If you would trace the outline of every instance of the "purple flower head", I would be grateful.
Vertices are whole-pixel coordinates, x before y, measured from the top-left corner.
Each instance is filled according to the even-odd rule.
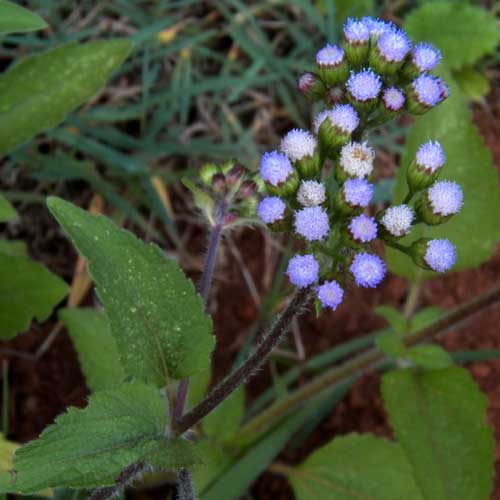
[[[319,66],[338,66],[343,62],[345,54],[344,50],[340,46],[328,44],[318,51],[316,55],[316,61]]]
[[[273,196],[264,198],[259,204],[257,209],[257,213],[259,217],[263,222],[267,224],[271,224],[282,219],[285,213],[286,205],[279,197]]]
[[[442,58],[441,52],[431,44],[422,42],[417,44],[413,49],[412,54],[412,60],[416,67],[422,72],[426,71],[430,71],[436,67]]]
[[[380,37],[384,33],[390,30],[395,28],[395,25],[392,23],[384,21],[378,18],[364,17],[362,19],[363,24],[368,28],[370,35],[376,38]]]
[[[370,33],[367,27],[363,22],[358,19],[348,18],[344,26],[344,36],[348,43],[355,45],[368,42],[370,35]]]
[[[445,82],[440,78],[438,76],[438,83],[440,88],[442,101],[448,98],[450,94],[449,88]]]
[[[302,205],[306,207],[310,207],[319,205],[323,203],[326,199],[326,190],[325,185],[320,182],[313,180],[302,180],[299,189],[297,193],[297,201]]]
[[[319,264],[313,255],[309,254],[305,255],[297,255],[289,260],[286,273],[288,276],[292,284],[300,288],[306,287],[317,281],[319,273]]]
[[[429,74],[423,73],[414,80],[411,84],[416,96],[417,100],[422,104],[429,107],[433,107],[443,100],[442,92],[442,88],[440,83],[440,79]]]
[[[356,178],[354,179],[348,179],[344,184],[342,188],[345,201],[352,206],[359,207],[367,207],[370,202],[373,195],[373,186],[365,180],[361,178]]]
[[[293,168],[289,159],[283,154],[276,151],[272,151],[263,154],[261,158],[260,167],[260,174],[263,180],[270,183],[271,185],[276,186],[286,181],[289,175],[293,173]]]
[[[439,142],[430,140],[419,147],[416,154],[416,161],[417,165],[433,173],[443,166],[446,158],[443,150]]]
[[[371,241],[377,237],[377,224],[375,221],[375,219],[364,214],[354,217],[351,221],[349,225],[349,229],[353,238],[359,242],[366,243]]]
[[[306,130],[298,129],[292,129],[281,141],[280,149],[290,160],[295,161],[302,159],[304,157],[313,155],[317,144],[315,137]]]
[[[381,54],[386,61],[393,62],[401,62],[411,49],[411,43],[404,31],[397,29],[390,29],[382,33],[378,39],[377,46]]]
[[[447,239],[433,239],[428,242],[426,251],[424,257],[425,261],[431,269],[437,272],[444,272],[452,268],[456,261],[456,250],[454,245]]]
[[[428,198],[434,213],[439,215],[446,216],[452,215],[457,213],[460,211],[463,204],[463,193],[459,184],[451,181],[438,181],[428,191]]]
[[[382,82],[379,76],[370,69],[364,69],[356,73],[352,71],[347,83],[347,87],[350,93],[354,98],[355,100],[363,102],[376,98],[381,90]]]
[[[381,220],[381,223],[390,234],[397,237],[403,236],[409,233],[414,219],[414,215],[412,209],[403,203],[402,205],[394,206],[388,208]]]
[[[386,108],[392,111],[398,111],[404,106],[406,98],[402,91],[395,87],[389,87],[384,90],[382,94],[382,99]]]
[[[331,281],[327,281],[321,284],[317,289],[317,295],[320,302],[323,308],[330,308],[335,311],[339,305],[342,301],[344,293],[344,291],[337,281],[333,280]]]
[[[329,119],[332,126],[339,128],[343,133],[350,134],[355,130],[359,123],[359,119],[358,115],[352,106],[348,104],[339,104],[334,106],[331,110],[325,110],[318,113],[315,118],[314,123],[314,127],[315,133],[318,133],[320,127],[325,119]]]
[[[295,217],[295,231],[304,238],[309,241],[316,241],[321,240],[326,237],[330,229],[328,215],[326,211],[318,205],[313,207],[307,207],[296,212]]]
[[[367,253],[358,253],[354,258],[350,267],[350,271],[354,277],[355,281],[358,286],[372,288],[376,287],[382,280],[385,274],[385,264],[378,256]]]

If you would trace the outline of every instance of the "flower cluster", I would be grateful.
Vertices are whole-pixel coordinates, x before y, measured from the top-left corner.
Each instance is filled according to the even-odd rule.
[[[283,137],[279,150],[265,153],[260,161],[260,174],[267,192],[257,208],[258,217],[272,230],[291,232],[303,241],[303,251],[291,258],[286,272],[292,284],[299,288],[315,287],[318,302],[324,308],[336,309],[343,299],[345,287],[350,281],[361,287],[376,287],[382,280],[386,272],[384,261],[370,248],[377,239],[411,257],[418,266],[438,272],[448,271],[454,264],[457,257],[454,246],[446,239],[420,239],[407,247],[398,240],[410,234],[415,224],[439,225],[460,211],[463,201],[462,189],[454,181],[436,180],[445,162],[445,155],[439,142],[431,141],[421,145],[406,172],[408,194],[403,204],[388,207],[373,215],[367,214],[374,190],[372,182],[376,151],[363,139],[367,131],[404,113],[421,114],[436,106],[448,96],[447,86],[441,79],[430,73],[441,60],[440,51],[428,43],[412,44],[405,32],[393,24],[379,19],[348,19],[345,25],[341,45],[326,44],[316,55],[317,72],[303,74],[298,81],[298,89],[311,100],[324,100],[328,107],[316,115],[311,130],[293,129]]]

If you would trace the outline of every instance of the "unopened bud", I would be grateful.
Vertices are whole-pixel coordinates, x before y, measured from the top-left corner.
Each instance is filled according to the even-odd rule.
[[[313,73],[308,72],[301,75],[298,80],[297,84],[299,91],[312,101],[320,100],[325,94],[325,87],[321,80]]]

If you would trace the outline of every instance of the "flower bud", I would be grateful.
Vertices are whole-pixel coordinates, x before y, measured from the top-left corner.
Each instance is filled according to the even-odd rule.
[[[297,193],[297,200],[302,206],[307,207],[317,206],[323,204],[326,200],[326,189],[323,183],[313,180],[303,180],[300,185],[299,189]]]
[[[232,187],[238,184],[242,179],[247,172],[248,172],[246,168],[239,164],[236,164],[227,172],[226,177],[226,182],[228,186]]]
[[[360,112],[368,112],[376,105],[380,91],[382,86],[382,82],[379,76],[370,69],[364,69],[356,73],[352,71],[347,83],[347,97],[356,110]]]
[[[421,220],[427,224],[432,225],[440,224],[446,221],[455,214],[459,213],[463,204],[463,193],[459,184],[451,181],[439,181],[434,184],[428,189],[423,194],[416,203],[416,210]]]
[[[323,282],[317,289],[317,296],[320,302],[322,308],[331,308],[334,312],[343,300],[344,291],[337,281],[333,280]]]
[[[257,184],[252,180],[248,179],[244,181],[243,182],[240,187],[238,192],[240,197],[244,199],[253,197],[256,194],[257,190]]]
[[[349,18],[344,26],[343,37],[343,45],[348,61],[352,67],[358,68],[362,66],[367,60],[369,50],[370,32],[364,23],[357,19]]]
[[[380,213],[376,219],[380,222],[381,234],[381,238],[388,240],[395,240],[406,236],[411,230],[412,224],[415,218],[413,211],[409,206],[402,204],[402,205],[390,207]]]
[[[378,231],[377,224],[374,218],[368,216],[364,214],[360,214],[352,219],[348,227],[350,237],[353,241],[357,243],[364,244],[374,240],[377,236]]]
[[[317,176],[320,170],[320,166],[319,157],[317,153],[317,142],[315,137],[307,131],[300,129],[293,129],[282,139],[280,149],[296,166],[301,175],[305,178],[309,178]]]
[[[219,173],[219,169],[215,164],[209,163],[211,164],[204,164],[201,168],[199,174],[200,180],[207,186],[211,186],[213,177],[218,171]]]
[[[313,255],[309,254],[305,255],[297,255],[291,258],[289,261],[286,273],[288,276],[292,284],[300,288],[304,288],[312,284],[318,280],[319,276],[319,263]]]
[[[297,84],[299,91],[312,101],[320,100],[325,94],[326,89],[322,81],[313,73],[308,72],[301,75],[298,80]]]
[[[441,52],[431,44],[422,42],[415,45],[410,55],[403,68],[403,76],[409,79],[415,79],[422,73],[432,71],[439,63],[442,57]]]
[[[405,103],[406,99],[404,93],[399,89],[395,87],[390,87],[383,90],[379,107],[379,110],[382,116],[387,120],[391,119],[398,115],[404,108]]]
[[[286,155],[275,151],[262,154],[260,165],[260,174],[265,184],[268,193],[280,196],[285,196],[292,195],[297,190],[299,183],[299,178],[289,159]]]
[[[456,250],[454,245],[447,239],[439,239],[421,238],[412,244],[408,252],[414,261],[416,265],[425,269],[437,272],[445,272],[452,268],[456,262]]]
[[[218,193],[222,193],[226,191],[226,179],[224,174],[220,172],[218,172],[212,176],[212,188],[214,192]]]
[[[376,255],[365,253],[360,253],[355,255],[349,269],[353,276],[357,285],[366,288],[373,288],[379,285],[385,275],[386,268],[384,262]]]
[[[295,213],[295,217],[294,226],[295,232],[309,242],[323,240],[328,235],[330,228],[328,214],[322,207],[317,206],[303,208]]]
[[[349,178],[366,178],[370,176],[373,170],[373,164],[375,156],[374,150],[365,142],[361,143],[351,142],[342,147],[335,173],[337,181],[342,184]]]
[[[414,193],[432,185],[436,179],[439,173],[439,169],[444,165],[445,159],[445,154],[439,142],[435,141],[428,141],[420,146],[417,151],[415,159],[410,164],[406,172],[406,178],[411,193]]]
[[[373,186],[364,179],[348,179],[338,191],[335,200],[335,207],[342,215],[349,215],[361,212],[370,202],[373,195]]]
[[[407,88],[407,106],[410,112],[416,114],[423,114],[441,102],[442,102],[447,94],[447,88],[442,80],[426,73],[423,73],[414,80]]]
[[[371,48],[369,54],[369,62],[374,71],[382,75],[394,75],[400,69],[404,62],[405,58],[411,47],[411,43],[404,31],[397,29],[390,29],[381,34]]]
[[[316,61],[318,68],[318,73],[322,81],[326,84],[332,86],[343,82],[347,79],[348,73],[348,66],[344,50],[336,45],[327,44],[327,45],[318,51],[316,55]]]
[[[326,110],[317,114],[314,121],[314,129],[318,137],[320,145],[320,150],[323,156],[327,156],[337,148],[343,145],[349,140],[352,133],[357,127],[359,123],[359,119],[357,114],[353,107],[347,104],[333,106],[332,110]]]
[[[284,231],[289,229],[291,220],[291,216],[288,212],[286,204],[279,197],[271,196],[263,199],[259,204],[257,208],[257,215],[272,231]]]

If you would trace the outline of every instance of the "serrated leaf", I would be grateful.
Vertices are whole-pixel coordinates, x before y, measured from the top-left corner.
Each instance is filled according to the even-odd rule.
[[[482,73],[471,67],[465,67],[460,70],[453,73],[453,75],[465,96],[472,101],[479,101],[489,93],[490,89],[490,83],[487,77]]]
[[[14,3],[4,0],[0,0],[0,34],[4,34],[18,32],[26,32],[38,30],[47,27],[46,22],[38,15]]]
[[[447,159],[440,175],[440,179],[454,180],[460,184],[464,192],[464,205],[461,212],[444,224],[432,227],[427,227],[421,224],[414,228],[411,235],[402,239],[402,243],[407,244],[423,236],[450,239],[457,247],[458,260],[453,270],[457,270],[474,267],[488,260],[494,251],[500,235],[499,227],[500,213],[500,192],[498,188],[498,174],[492,162],[491,154],[471,121],[471,116],[461,92],[449,73],[442,69],[441,73],[450,86],[451,94],[447,100],[435,109],[418,118],[409,133],[395,188],[394,203],[400,203],[406,194],[405,168],[414,156],[420,144],[430,139],[439,141],[445,151]],[[415,280],[418,269],[408,256],[388,248],[387,256],[391,272],[407,278]],[[423,277],[433,277],[436,273],[422,272]]]
[[[124,369],[129,374],[163,387],[170,378],[181,379],[208,368],[215,338],[211,335],[211,319],[205,314],[203,302],[194,289],[192,282],[186,278],[174,260],[170,259],[154,244],[145,244],[129,232],[119,228],[110,220],[105,217],[92,215],[59,198],[49,198],[47,206],[73,241],[78,250],[88,261],[89,271],[96,284],[97,292],[109,319],[112,333],[116,341]]]
[[[485,423],[486,399],[479,390],[467,371],[456,366],[441,370],[401,370],[391,372],[383,376],[382,391],[385,405],[398,441],[405,451],[413,467],[417,483],[427,500],[487,500],[492,486],[494,444],[491,431]]]
[[[428,344],[424,345],[418,345],[407,350],[404,357],[416,365],[429,370],[435,370],[447,368],[453,364],[450,354],[440,346],[432,344]]]
[[[9,201],[1,194],[0,195],[0,222],[5,222],[9,221],[13,219],[17,216],[17,214],[15,210]]]
[[[493,52],[500,40],[500,34],[495,17],[482,7],[454,2],[434,2],[425,4],[411,12],[406,19],[405,27],[410,37],[415,41],[433,42],[442,52],[445,63],[452,69],[458,69],[465,65],[472,64],[482,57]]]
[[[84,102],[101,88],[114,70],[121,64],[131,50],[131,43],[123,39],[101,41],[93,41],[82,44],[72,43],[23,59],[0,76],[0,157],[37,134],[60,123],[68,113]]]
[[[126,376],[120,361],[115,339],[111,333],[108,319],[105,314],[91,308],[70,308],[59,311],[59,316],[65,325],[77,351],[81,367],[86,379],[87,386],[93,391],[107,389],[121,384]]]
[[[159,454],[167,461],[167,455],[161,449],[169,444],[164,439],[166,421],[165,402],[158,389],[140,382],[134,382],[112,390],[99,392],[90,398],[88,406],[84,409],[71,408],[56,419],[55,423],[44,430],[40,437],[17,450],[14,462],[14,470],[8,491],[31,493],[47,487],[90,488],[111,485],[123,469],[135,463],[142,462],[157,461]],[[185,451],[187,445],[180,444],[175,441],[170,444],[176,449],[180,446]],[[183,459],[182,467],[191,461]],[[177,458],[171,457],[174,462]],[[192,463],[198,462],[195,458]]]
[[[53,307],[59,303],[67,293],[68,288],[65,282],[38,263],[23,257],[15,256],[0,252],[0,339],[9,339],[19,332],[26,331],[34,317],[41,322],[48,318],[52,311]]]
[[[288,478],[294,490],[297,500],[423,500],[415,482],[411,468],[402,450],[398,444],[368,434],[364,435],[352,434],[337,438],[314,452],[300,465],[290,470]]]
[[[245,393],[244,386],[241,386],[236,390],[217,407],[203,419],[202,426],[204,433],[215,442],[222,443],[230,442],[239,429],[244,413]]]

